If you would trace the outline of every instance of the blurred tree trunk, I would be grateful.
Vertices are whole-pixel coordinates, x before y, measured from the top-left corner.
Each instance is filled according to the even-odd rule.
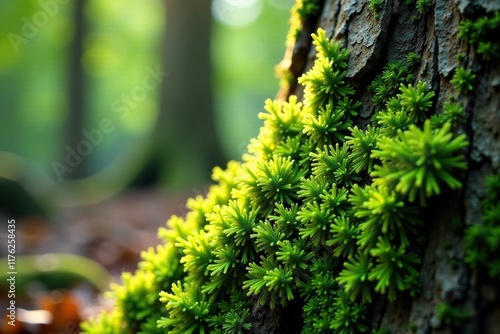
[[[194,1],[166,0],[167,17],[166,36],[164,46],[164,71],[169,73],[161,88],[161,110],[154,136],[153,150],[154,158],[162,181],[166,181],[167,186],[176,187],[180,186],[187,187],[198,186],[209,181],[212,167],[225,162],[216,136],[212,96],[212,67],[210,61],[210,48],[211,20],[210,1],[198,0]]]
[[[75,154],[71,153],[68,159],[69,150],[77,151],[79,143],[84,139],[82,132],[85,126],[85,75],[81,60],[83,53],[83,48],[86,26],[84,11],[85,0],[76,0],[74,4],[73,12],[74,32],[73,40],[70,46],[69,67],[69,93],[68,118],[66,122],[65,133],[65,142],[62,151],[60,161],[67,162],[64,164],[69,165],[67,160],[70,159],[71,172],[63,174],[65,178],[79,178],[87,176],[88,171],[86,167],[88,159],[82,158],[78,159]]]
[[[359,97],[363,102],[360,124],[366,124],[374,108],[371,102],[372,93],[366,88],[389,61],[405,61],[409,52],[415,52],[423,57],[416,74],[417,79],[427,82],[436,93],[436,104],[439,109],[450,96],[455,96],[466,108],[467,120],[463,130],[467,135],[471,145],[468,154],[468,171],[464,177],[462,190],[437,198],[430,204],[425,217],[425,223],[428,229],[424,235],[426,239],[421,270],[422,293],[414,298],[400,298],[391,303],[386,300],[375,301],[375,314],[371,321],[374,328],[384,327],[392,333],[500,333],[500,295],[499,284],[493,284],[464,264],[464,246],[463,231],[453,231],[451,221],[458,217],[465,227],[478,223],[481,215],[480,201],[484,196],[484,180],[487,175],[500,171],[500,65],[498,61],[483,62],[466,41],[457,36],[459,22],[466,18],[474,19],[494,10],[500,10],[500,1],[435,1],[426,13],[420,15],[413,0],[408,4],[403,0],[386,0],[377,20],[367,1],[325,0],[321,12],[317,17],[306,20],[303,32],[293,48],[289,49],[284,63],[288,63],[291,71],[297,77],[308,70],[314,61],[315,51],[311,43],[310,33],[320,27],[326,30],[328,36],[342,42],[350,51],[347,76],[351,84],[361,93]],[[300,323],[294,328],[289,312],[295,311],[293,304],[283,310],[263,315],[261,307],[254,305],[254,316],[260,319],[253,327],[253,333],[300,333]],[[464,325],[452,330],[441,324],[435,313],[436,305],[444,302],[456,305],[470,314],[470,320],[463,321]],[[457,67],[471,68],[475,72],[474,91],[466,96],[457,94],[450,81]],[[288,89],[282,90],[277,96],[285,99],[291,94],[302,96],[301,86],[293,85]],[[455,261],[459,264],[453,269],[450,263]]]

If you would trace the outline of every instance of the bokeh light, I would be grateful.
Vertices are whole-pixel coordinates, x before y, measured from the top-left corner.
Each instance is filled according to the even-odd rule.
[[[225,25],[237,27],[241,26],[245,26],[250,24],[257,20],[262,11],[263,5],[263,0],[214,0],[212,3],[212,14],[217,21]]]

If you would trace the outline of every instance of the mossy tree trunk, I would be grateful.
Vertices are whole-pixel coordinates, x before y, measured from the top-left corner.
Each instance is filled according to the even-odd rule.
[[[265,122],[258,135],[251,143],[242,163],[230,162],[226,171],[216,169],[213,176],[218,182],[205,197],[190,201],[185,219],[173,216],[159,234],[167,245],[144,253],[144,262],[134,275],[123,275],[124,287],[117,287],[117,310],[83,326],[88,334],[137,332],[178,334],[190,332],[286,334],[347,333],[500,333],[500,325],[500,127],[500,3],[438,1],[424,0],[399,2],[387,0],[354,1],[340,0],[298,0],[293,9],[286,57],[278,69],[288,85],[279,92],[278,101],[266,101],[266,112],[259,115]]]
[[[438,113],[442,110],[443,104],[452,97],[464,106],[467,119],[460,131],[466,133],[470,144],[467,154],[468,171],[462,174],[463,187],[459,191],[447,192],[429,202],[424,216],[426,229],[422,251],[421,277],[422,293],[414,297],[399,298],[394,302],[389,302],[382,296],[374,302],[376,310],[371,320],[372,328],[386,328],[392,333],[500,333],[500,286],[477,270],[471,270],[465,262],[464,229],[481,221],[481,200],[485,197],[484,183],[487,175],[500,171],[500,64],[497,59],[485,61],[466,40],[458,36],[460,22],[466,19],[476,19],[500,9],[500,1],[435,0],[426,11],[418,12],[415,1],[384,0],[381,11],[376,12],[369,7],[369,1],[325,0],[318,14],[302,20],[302,31],[294,45],[289,47],[283,63],[296,79],[312,67],[316,55],[310,34],[320,27],[326,30],[327,36],[341,42],[350,52],[347,73],[348,81],[356,88],[359,99],[363,102],[357,125],[364,127],[375,109],[368,86],[389,62],[398,61],[406,62],[408,53],[415,52],[421,56],[421,62],[413,71],[416,79],[426,82],[435,93],[434,104]],[[296,324],[290,312],[295,312],[293,304],[284,309],[265,312],[259,305],[254,305],[253,316],[260,320],[253,323],[253,333],[287,333],[300,332],[300,319]],[[442,303],[450,304],[462,310],[467,319],[458,327],[445,326],[436,314],[436,307]],[[457,68],[471,69],[476,76],[473,83],[473,90],[461,95],[450,81]],[[303,97],[303,87],[293,83],[278,93],[278,98],[285,99],[292,94]],[[456,229],[457,221],[461,227]]]

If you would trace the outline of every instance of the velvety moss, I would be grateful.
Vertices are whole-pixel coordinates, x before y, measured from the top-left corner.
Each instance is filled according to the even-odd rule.
[[[286,307],[291,300],[299,299],[302,304],[303,333],[356,333],[370,330],[367,310],[374,299],[384,298],[393,301],[404,292],[412,296],[420,293],[419,269],[420,265],[418,235],[424,226],[419,213],[431,197],[439,196],[443,188],[461,188],[459,171],[465,169],[463,150],[467,143],[465,135],[453,135],[452,127],[461,117],[460,106],[446,105],[440,119],[431,119],[435,113],[434,94],[423,81],[416,82],[410,70],[402,63],[389,63],[370,86],[375,110],[371,124],[363,128],[354,125],[360,103],[353,98],[355,90],[345,79],[349,52],[338,44],[328,39],[323,29],[312,36],[318,56],[312,68],[298,80],[304,87],[304,101],[300,102],[293,95],[286,101],[268,101],[259,117],[265,121],[257,137],[252,140],[241,162],[230,162],[225,170],[216,167],[213,176],[215,183],[206,196],[189,200],[187,217],[172,217],[159,233],[165,244],[143,253],[143,260],[134,274],[125,273],[121,284],[113,284],[111,296],[115,301],[115,309],[83,324],[83,333],[244,333],[252,328],[251,308],[254,303]],[[468,233],[471,245],[484,238],[489,248],[479,248],[471,257],[480,264],[498,244],[493,236],[475,230]],[[497,221],[497,208],[489,205],[486,221]]]

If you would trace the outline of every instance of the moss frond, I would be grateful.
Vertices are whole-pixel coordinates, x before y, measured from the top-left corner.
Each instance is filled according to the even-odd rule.
[[[423,130],[413,125],[406,131],[398,131],[398,138],[383,138],[379,141],[378,148],[372,153],[372,157],[380,159],[383,164],[375,166],[371,174],[374,179],[374,184],[391,186],[395,184],[395,190],[408,197],[412,203],[419,194],[420,204],[425,205],[427,198],[441,193],[439,183],[443,182],[452,189],[461,188],[461,182],[453,176],[453,171],[467,168],[461,150],[468,145],[464,134],[454,138],[450,130],[451,126],[448,122],[441,128],[437,130],[432,130],[431,123],[428,119],[424,125]]]

